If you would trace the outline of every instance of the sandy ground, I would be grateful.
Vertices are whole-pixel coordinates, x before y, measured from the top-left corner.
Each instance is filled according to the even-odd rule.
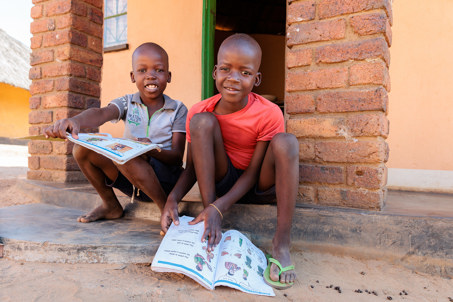
[[[51,263],[21,262],[0,258],[0,301],[214,301],[259,301],[266,300],[297,301],[439,301],[453,302],[453,280],[416,272],[384,261],[370,260],[361,260],[350,257],[320,253],[293,251],[292,256],[296,269],[298,280],[292,288],[282,291],[275,290],[276,297],[268,298],[247,294],[228,288],[221,287],[211,291],[205,289],[189,278],[176,274],[153,273],[148,265],[88,264],[59,264]],[[20,193],[15,186],[18,177],[23,177],[26,170],[26,149],[17,147],[0,145],[0,207],[35,202]],[[8,153],[8,160],[4,157],[5,152],[14,148],[13,153]],[[20,159],[12,165],[15,156]]]

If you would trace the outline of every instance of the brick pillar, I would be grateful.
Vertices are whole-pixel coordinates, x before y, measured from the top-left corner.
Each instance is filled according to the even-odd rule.
[[[30,126],[29,135],[41,135],[43,128],[59,119],[71,117],[90,107],[100,107],[100,88],[99,84],[101,80],[103,23],[103,0],[33,0],[31,31],[33,35],[31,42],[31,67],[29,76],[32,81],[30,88],[31,95],[29,120]],[[28,146],[30,154],[27,177],[31,179],[59,182],[72,182],[85,180],[71,154],[72,144],[67,142],[43,140],[31,140]]]
[[[300,174],[299,201],[314,204],[378,210],[382,208],[386,195],[386,183],[387,171],[385,165],[389,152],[386,140],[389,128],[387,117],[388,93],[390,89],[389,72],[392,14],[390,0],[288,0],[287,12],[286,88],[285,103],[287,118],[287,131],[296,134],[300,143]]]

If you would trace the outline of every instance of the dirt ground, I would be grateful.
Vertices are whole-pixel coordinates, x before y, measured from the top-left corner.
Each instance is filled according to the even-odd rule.
[[[230,288],[220,287],[213,291],[206,290],[191,279],[182,275],[158,273],[152,272],[149,265],[89,264],[66,264],[21,262],[0,258],[0,301],[214,301],[262,301],[266,300],[297,301],[437,301],[453,302],[453,280],[416,272],[384,261],[370,260],[363,260],[337,255],[309,252],[293,251],[292,256],[296,269],[298,280],[292,288],[283,291],[275,290],[276,297],[268,298],[243,293]],[[35,202],[23,195],[15,186],[18,177],[2,168],[0,158],[0,207]],[[23,177],[23,169],[18,169],[19,176]]]

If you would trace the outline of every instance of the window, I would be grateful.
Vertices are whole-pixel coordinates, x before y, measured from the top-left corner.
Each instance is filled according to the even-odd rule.
[[[127,41],[127,0],[105,0],[104,11],[104,51],[108,51],[119,50],[128,48]]]

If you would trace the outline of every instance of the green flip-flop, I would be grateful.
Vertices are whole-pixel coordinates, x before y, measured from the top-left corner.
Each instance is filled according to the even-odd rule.
[[[265,255],[268,260],[268,266],[267,266],[263,276],[266,283],[267,284],[277,289],[286,289],[291,287],[294,283],[294,282],[287,283],[283,283],[279,281],[274,281],[270,279],[270,268],[273,262],[275,264],[279,267],[279,277],[283,271],[284,272],[295,269],[294,265],[291,265],[283,268],[279,261],[275,259],[270,255]]]

